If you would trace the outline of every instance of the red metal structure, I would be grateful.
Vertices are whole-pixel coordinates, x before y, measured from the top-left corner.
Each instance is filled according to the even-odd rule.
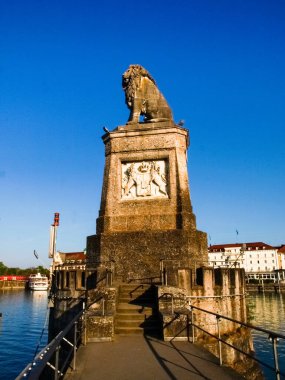
[[[1,275],[0,277],[0,281],[27,281],[29,277],[27,276],[10,275]]]

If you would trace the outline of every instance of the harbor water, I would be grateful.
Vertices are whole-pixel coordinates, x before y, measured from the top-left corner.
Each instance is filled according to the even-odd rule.
[[[48,316],[47,301],[48,291],[30,291],[21,289],[19,290],[1,290],[0,295],[0,311],[3,315],[0,319],[0,380],[13,380],[23,370],[26,365],[32,361],[36,353],[47,344],[47,336]]]
[[[248,315],[249,323],[285,335],[285,294],[265,293],[251,294],[247,297]],[[273,347],[268,335],[260,332],[253,332],[253,337],[255,353],[257,358],[265,362],[274,368],[274,362]],[[281,372],[285,373],[285,340],[281,339],[280,340],[277,345],[279,361],[279,368]],[[265,367],[262,368],[266,380],[275,379],[275,373]],[[281,376],[281,379],[285,379],[285,376]]]
[[[48,311],[47,302],[48,291],[4,290],[0,292],[0,311],[3,315],[0,319],[0,380],[13,380],[33,358],[47,342]],[[249,311],[249,322],[264,328],[285,334],[285,295],[273,294],[252,294],[247,297],[247,303]],[[273,360],[272,347],[266,335],[258,333],[253,334],[256,357],[262,360],[273,366]],[[285,341],[278,342],[279,362],[281,371],[285,372]],[[274,373],[264,368],[265,379],[270,380],[275,378]]]

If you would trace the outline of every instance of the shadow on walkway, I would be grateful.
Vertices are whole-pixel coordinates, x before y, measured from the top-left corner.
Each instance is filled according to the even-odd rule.
[[[65,380],[89,380],[93,379],[104,380],[110,379],[115,380],[162,380],[169,379],[176,380],[197,379],[214,380],[218,379],[227,380],[234,379],[239,380],[243,378],[230,369],[224,367],[220,367],[216,358],[211,354],[188,342],[165,342],[146,335],[144,336],[116,336],[114,342],[104,343],[90,343],[86,346],[80,348],[77,357],[77,370],[66,373]]]

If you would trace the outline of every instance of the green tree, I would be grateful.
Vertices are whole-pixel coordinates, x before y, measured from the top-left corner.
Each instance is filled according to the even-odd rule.
[[[3,262],[0,262],[0,275],[2,275],[6,274],[7,269],[8,269],[4,264]]]

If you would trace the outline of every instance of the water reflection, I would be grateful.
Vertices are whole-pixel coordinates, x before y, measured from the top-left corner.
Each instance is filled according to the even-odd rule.
[[[0,295],[0,301],[2,316],[0,319],[0,357],[1,369],[0,378],[5,380],[14,379],[23,368],[32,360],[37,349],[42,348],[47,342],[47,330],[43,328],[47,325],[48,310],[47,307],[47,292],[34,292],[22,290],[1,290]]]
[[[255,325],[284,334],[285,334],[285,312],[284,308],[285,300],[285,294],[261,293],[259,294],[252,294],[247,297],[247,303],[249,311],[249,322]],[[264,361],[268,364],[274,366],[273,352],[273,348],[271,343],[268,339],[267,335],[260,332],[253,332],[254,347],[255,349],[257,358]],[[283,339],[278,342],[279,366],[281,371],[285,373],[285,342]],[[266,379],[272,379],[276,377],[273,372],[263,367],[263,369]],[[280,377],[284,379],[285,377]]]

